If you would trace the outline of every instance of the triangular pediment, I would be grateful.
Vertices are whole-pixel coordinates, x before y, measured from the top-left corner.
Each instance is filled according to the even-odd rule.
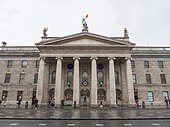
[[[51,46],[115,46],[113,45],[122,46],[130,46],[134,45],[134,44],[122,38],[113,38],[99,35],[87,32],[83,32],[81,33],[80,33],[68,36],[62,37],[51,37],[41,38],[43,39],[40,43],[36,43],[37,46],[40,45],[46,46],[44,45]]]

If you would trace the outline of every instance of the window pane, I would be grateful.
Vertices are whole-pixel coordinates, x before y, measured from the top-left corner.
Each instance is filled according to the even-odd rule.
[[[6,74],[4,83],[10,83],[10,80],[11,74]]]
[[[24,83],[25,79],[25,74],[20,74],[19,84],[20,83]]]
[[[166,81],[165,74],[160,74],[161,82],[162,84],[166,84]]]
[[[151,84],[152,83],[151,80],[151,75],[149,74],[144,75],[146,76],[146,80],[147,84]]]
[[[158,61],[158,64],[159,68],[164,68],[163,63],[163,61]]]
[[[153,92],[152,91],[148,91],[148,95],[146,96],[148,96],[148,100],[149,102],[153,102],[154,100],[153,96]]]
[[[164,98],[169,99],[168,92],[169,91],[163,91],[163,100],[164,100],[166,99]]]
[[[27,61],[25,60],[23,60],[21,64],[21,67],[26,68],[27,66]]]
[[[149,68],[149,61],[144,61],[144,68]]]
[[[8,60],[7,67],[7,68],[11,68],[13,63],[13,60]]]
[[[135,61],[131,61],[131,67],[134,68],[135,68]]]

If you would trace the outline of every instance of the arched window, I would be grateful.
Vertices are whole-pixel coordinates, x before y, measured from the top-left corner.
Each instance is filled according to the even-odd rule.
[[[118,84],[119,84],[119,74],[116,70],[115,72],[115,83]]]
[[[88,81],[88,72],[85,71],[82,73],[82,77],[83,81]]]
[[[98,84],[101,88],[104,83],[104,75],[102,71],[98,71]]]
[[[73,72],[72,71],[68,71],[67,74],[67,84],[69,88],[72,84],[73,82]]]
[[[53,70],[51,77],[51,84],[55,84],[56,74],[55,70],[54,72]]]
[[[66,90],[65,91],[65,100],[72,100],[73,98],[73,90],[72,89],[68,89]]]
[[[97,94],[98,92],[98,100],[102,100],[105,101],[106,99],[106,93],[104,89],[98,89]]]

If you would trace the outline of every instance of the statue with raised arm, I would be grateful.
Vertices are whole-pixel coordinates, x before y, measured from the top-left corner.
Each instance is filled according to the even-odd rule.
[[[83,25],[83,31],[89,32],[88,31],[88,27],[86,22],[84,22]]]
[[[124,28],[124,37],[128,37],[128,30],[127,32],[126,28]]]
[[[43,30],[43,36],[45,37],[49,36],[47,34],[48,27],[45,27]]]

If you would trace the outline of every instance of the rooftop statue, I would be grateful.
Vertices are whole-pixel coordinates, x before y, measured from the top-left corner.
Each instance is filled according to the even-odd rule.
[[[45,27],[43,30],[43,37],[47,37],[48,36],[47,33],[48,27]]]
[[[88,13],[85,18],[82,18],[83,29],[81,30],[84,32],[88,32],[88,27],[86,21],[87,17],[88,19]]]
[[[126,28],[124,28],[124,37],[128,37],[128,30],[127,32]]]

